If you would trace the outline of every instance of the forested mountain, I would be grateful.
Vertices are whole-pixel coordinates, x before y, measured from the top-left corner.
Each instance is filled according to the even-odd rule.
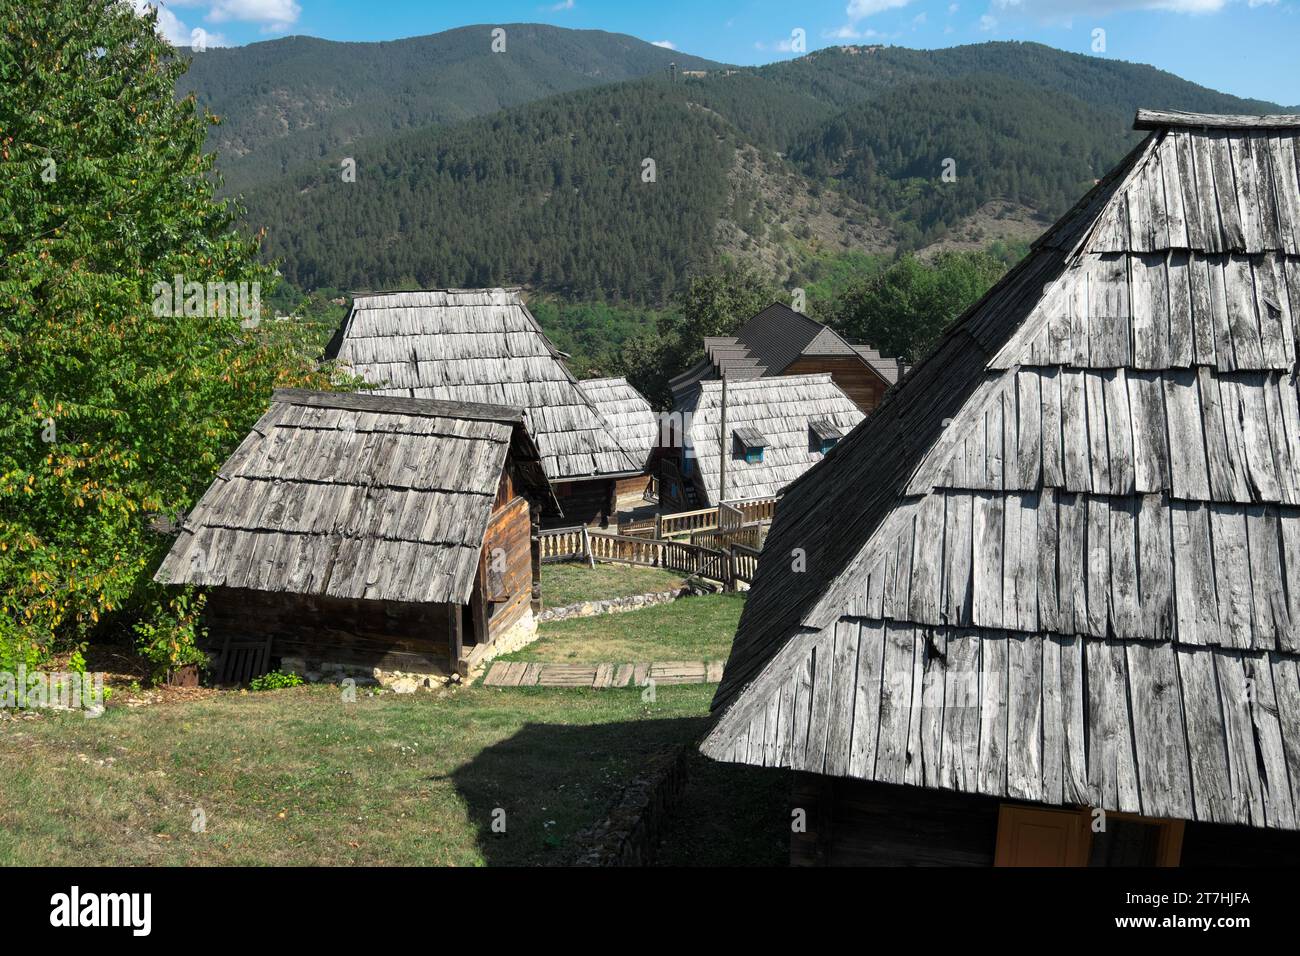
[[[722,209],[732,151],[723,120],[688,103],[677,86],[643,82],[569,94],[458,125],[387,141],[372,150],[357,150],[356,182],[346,182],[332,164],[248,195],[251,223],[268,228],[267,251],[283,260],[283,274],[298,287],[376,288],[521,284],[583,298],[661,302],[680,287],[689,267],[709,261],[713,231]]]
[[[1055,217],[1140,138],[1130,127],[1138,106],[1225,112],[1278,112],[1280,106],[1216,93],[1154,68],[1022,43],[990,43],[932,51],[887,47],[842,47],[759,68],[723,68],[622,37],[519,25],[508,29],[511,70],[528,67],[556,84],[619,79],[611,62],[625,49],[624,73],[650,75],[564,93],[454,123],[452,109],[468,114],[519,94],[487,49],[487,26],[419,39],[419,55],[382,57],[385,77],[342,105],[283,107],[289,89],[321,98],[392,44],[327,45],[359,49],[346,72],[336,56],[316,82],[310,55],[275,70],[279,93],[265,95],[249,77],[209,90],[202,71],[192,81],[210,100],[239,103],[240,119],[216,133],[219,163],[238,182],[252,162],[316,151],[311,161],[244,191],[251,223],[269,228],[268,249],[299,288],[517,284],[570,297],[662,305],[681,289],[687,273],[710,268],[722,254],[747,259],[780,285],[800,279],[802,264],[828,252],[917,249],[991,206]],[[356,183],[341,181],[337,152],[321,145],[346,136],[358,165]],[[459,90],[430,121],[434,88]],[[263,57],[316,40],[252,47]],[[670,77],[664,67],[669,60],[704,75]],[[293,124],[321,124],[306,134],[272,137]],[[655,182],[643,182],[644,159],[655,161]]]
[[[458,122],[555,94],[667,71],[670,62],[690,71],[716,67],[710,61],[664,49],[630,36],[592,30],[577,31],[536,24],[505,24],[504,51],[492,52],[494,25],[483,24],[432,35],[377,43],[342,43],[301,36],[193,53],[191,68],[178,84],[179,93],[195,92],[201,104],[223,119],[208,141],[218,153],[227,191],[239,192],[278,177],[307,162],[342,158],[341,150],[359,139],[387,136],[403,130]]]

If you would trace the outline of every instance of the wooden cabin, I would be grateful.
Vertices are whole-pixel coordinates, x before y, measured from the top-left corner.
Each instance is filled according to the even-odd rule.
[[[361,676],[462,673],[490,647],[521,641],[532,634],[541,602],[537,529],[544,509],[557,509],[520,409],[470,403],[290,389],[275,391],[271,405],[188,516],[154,579],[209,588],[207,615],[208,641],[219,681],[245,680],[290,660],[307,671],[339,669]]]
[[[383,395],[507,405],[524,409],[526,425],[541,452],[544,469],[564,512],[546,517],[547,524],[607,524],[615,512],[619,480],[639,478],[644,467],[619,444],[563,362],[563,355],[551,344],[515,290],[435,290],[358,295],[326,353],[377,387]]]
[[[633,477],[618,479],[615,488],[620,510],[624,507],[633,508],[644,502],[651,489],[651,477],[657,472],[659,419],[646,398],[622,377],[607,377],[579,381],[578,385],[592,403],[601,419],[620,446],[642,467],[641,473]]]
[[[1028,256],[967,313],[858,430],[786,490],[778,508],[715,700],[703,751],[714,759],[798,770],[795,804],[807,812],[807,830],[793,837],[792,860],[801,863],[1146,865],[1300,863],[1300,404],[1297,399],[1297,322],[1300,318],[1300,117],[1228,117],[1140,111],[1136,126],[1151,134],[1033,246]],[[791,568],[794,551],[803,552],[805,572]]]
[[[897,382],[906,369],[900,360],[882,355],[869,345],[852,345],[832,329],[777,301],[748,319],[734,335],[704,338],[705,357],[695,366],[671,380],[675,404],[684,404],[701,381],[720,379],[725,373],[731,382],[765,377],[829,373],[839,388],[866,414],[878,406],[886,390]]]
[[[825,457],[865,416],[827,373],[743,380],[726,384],[726,431],[723,435],[722,381],[704,380],[675,411],[672,421],[681,425],[685,438],[682,448],[664,448],[663,455],[676,466],[674,470],[691,489],[684,506],[714,507],[722,500],[732,501],[777,496],[783,488]],[[722,487],[723,455],[725,454],[725,495]]]

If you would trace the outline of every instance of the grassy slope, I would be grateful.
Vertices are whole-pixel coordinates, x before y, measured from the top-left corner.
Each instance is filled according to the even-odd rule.
[[[579,832],[597,822],[648,755],[691,741],[701,732],[713,686],[661,687],[655,703],[643,703],[639,688],[602,691],[467,687],[445,696],[365,696],[345,706],[336,687],[315,687],[248,695],[224,694],[195,703],[112,709],[98,720],[63,714],[9,724],[0,738],[0,865],[307,865],[525,865],[565,863]],[[506,834],[491,833],[492,813],[498,806],[506,811]],[[206,815],[206,832],[190,832],[195,808]]]
[[[741,594],[719,594],[685,598],[672,603],[621,614],[561,621],[543,625],[540,640],[502,659],[566,663],[701,661],[726,660],[745,599]]]
[[[679,574],[661,569],[645,567],[599,564],[593,569],[581,563],[556,563],[544,565],[542,571],[542,594],[547,607],[561,607],[575,603],[664,591],[681,587],[685,581]]]

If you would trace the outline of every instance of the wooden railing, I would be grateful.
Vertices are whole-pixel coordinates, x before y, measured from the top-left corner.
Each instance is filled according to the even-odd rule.
[[[734,544],[740,544],[756,550],[761,549],[762,529],[757,523],[728,530],[719,528],[714,530],[691,533],[690,543],[712,549],[725,549]]]
[[[621,535],[651,538],[656,536],[656,517],[625,521],[619,524],[617,533]]]
[[[540,558],[543,563],[561,561],[587,557],[584,533],[586,529],[582,525],[563,528],[545,529],[540,532]]]
[[[771,521],[774,517],[778,497],[763,497],[729,502],[728,504],[740,510],[742,514],[744,523],[748,523],[764,521]]]
[[[707,508],[659,516],[659,535],[663,537],[707,531],[720,528],[730,528],[748,524],[771,521],[774,515],[777,497],[766,497],[724,503],[718,508]]]
[[[592,531],[588,536],[591,548],[591,557],[598,562],[631,564],[663,568],[680,572],[685,575],[696,575],[727,584],[730,580],[727,555],[723,552],[687,543]]]
[[[758,560],[761,554],[758,549],[739,544],[733,544],[731,548],[731,571],[733,581],[752,583],[757,570]]]

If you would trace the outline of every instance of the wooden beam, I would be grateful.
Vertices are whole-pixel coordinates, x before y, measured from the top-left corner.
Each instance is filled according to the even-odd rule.
[[[1275,128],[1300,127],[1300,114],[1259,115],[1214,114],[1138,109],[1133,126],[1134,130],[1151,130],[1172,127],[1209,128],[1218,129]]]

